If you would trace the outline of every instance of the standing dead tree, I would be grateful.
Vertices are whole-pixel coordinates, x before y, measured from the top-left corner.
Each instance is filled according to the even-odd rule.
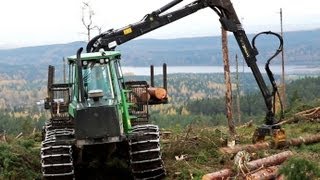
[[[238,125],[242,124],[241,123],[241,117],[240,102],[240,86],[239,77],[238,60],[238,56],[237,53],[235,57],[236,61],[236,90],[237,88],[236,94],[237,92],[236,96],[237,100],[236,103],[237,109],[238,121]]]
[[[221,27],[222,43],[223,58],[224,66],[224,73],[226,88],[226,105],[227,117],[230,135],[234,138],[236,137],[236,133],[235,126],[232,113],[232,91],[230,73],[230,69],[228,52],[228,48],[227,31],[222,28]]]
[[[99,34],[101,34],[101,32],[102,28],[98,26],[93,24],[93,17],[95,14],[95,13],[92,8],[89,2],[83,2],[82,11],[82,23],[85,27],[86,29],[87,41],[90,41],[91,37],[91,34],[92,30],[98,30]]]

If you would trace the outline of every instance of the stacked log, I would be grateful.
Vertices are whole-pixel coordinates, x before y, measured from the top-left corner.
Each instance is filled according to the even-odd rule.
[[[145,104],[149,101],[150,97],[149,93],[145,90],[147,89],[143,87],[136,87],[132,88],[132,93],[130,93],[129,100],[129,101],[134,103]]]
[[[257,172],[247,174],[245,178],[248,179],[271,179],[276,178],[277,174],[278,166],[283,162],[289,157],[294,154],[290,151],[286,151],[278,154],[246,163],[246,167],[249,172],[255,171]],[[226,147],[220,148],[220,151],[225,154],[234,154],[240,151],[244,150],[250,152],[254,152],[258,150],[266,149],[275,147],[271,143],[266,142],[262,143],[253,144],[245,145],[239,145],[232,147]],[[302,144],[310,144],[320,142],[320,134],[315,134],[317,135],[312,135],[305,137],[294,138],[286,141],[286,146],[298,146]],[[223,169],[223,170],[216,172],[204,175],[203,178],[205,180],[224,179],[230,177],[235,174],[229,169]]]
[[[146,103],[151,99],[163,100],[163,99],[167,97],[167,93],[165,89],[164,88],[154,87],[149,87],[151,88],[147,88],[147,90],[144,88],[135,88],[133,91],[133,96],[130,98],[132,99],[131,101],[135,103]]]
[[[246,178],[252,177],[250,178],[257,179],[268,179],[268,177],[273,177],[277,176],[277,173],[278,165],[282,164],[285,160],[292,156],[294,154],[290,151],[286,151],[271,156],[260,159],[259,159],[246,163],[247,170],[251,171],[246,175]],[[235,174],[231,169],[224,169],[219,171],[207,174],[202,177],[202,180],[215,180],[226,179],[230,177]],[[249,173],[253,171],[254,171],[257,170],[257,171],[253,173]],[[256,177],[258,178],[253,178]]]
[[[150,94],[146,92],[142,92],[139,96],[140,100],[139,98],[140,102],[148,102],[150,98]]]
[[[149,89],[148,87],[148,92],[150,95],[150,96],[159,100],[161,100],[165,98],[166,98],[167,94],[166,90],[163,88],[154,87],[150,87]]]

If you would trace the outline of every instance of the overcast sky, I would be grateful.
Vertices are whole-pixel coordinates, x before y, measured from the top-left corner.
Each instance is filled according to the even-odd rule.
[[[21,45],[34,45],[56,43],[64,43],[74,41],[85,40],[86,36],[82,33],[86,31],[81,22],[81,12],[82,0],[1,0],[0,13],[1,26],[0,31],[0,47],[6,44]],[[247,33],[254,33],[267,30],[280,31],[280,19],[279,13],[281,7],[283,10],[284,31],[300,30],[320,28],[320,0],[315,0],[231,0],[238,15],[241,20]],[[112,28],[117,29],[142,19],[144,15],[153,11],[171,1],[169,0],[89,0],[95,13],[93,20],[96,25],[100,26],[105,30]],[[143,36],[142,38],[172,38],[198,36],[220,35],[220,24],[217,16],[211,9],[207,8],[185,18]],[[178,7],[182,6],[194,0],[184,0]]]

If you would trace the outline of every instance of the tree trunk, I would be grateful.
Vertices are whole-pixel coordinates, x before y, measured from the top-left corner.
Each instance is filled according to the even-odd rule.
[[[267,142],[263,142],[263,143],[252,144],[246,145],[237,145],[233,147],[224,147],[220,148],[220,152],[224,153],[225,154],[234,154],[240,151],[242,151],[244,150],[248,152],[254,152],[259,150],[271,148],[271,144]]]
[[[302,137],[290,139],[291,140],[287,141],[287,145],[296,146],[298,146],[302,144],[310,144],[320,142],[320,134],[315,134],[317,135],[314,135],[306,137]]]
[[[274,147],[270,144],[272,143],[264,142],[262,143],[253,144],[245,145],[239,145],[232,147],[223,147],[219,149],[220,151],[221,152],[227,154],[234,154],[240,151],[245,150],[248,152],[256,152],[254,151],[265,149],[272,148]],[[285,145],[288,146],[298,146],[302,144],[310,144],[320,142],[320,134],[315,134],[317,135],[311,135],[307,137],[304,137],[294,138],[286,141]]]
[[[212,173],[207,174],[202,177],[202,180],[211,180],[222,179],[226,179],[232,175],[232,170],[228,169],[225,169]]]
[[[228,122],[229,130],[230,134],[234,139],[236,135],[235,127],[233,119],[232,110],[232,91],[230,73],[230,69],[228,53],[228,48],[227,31],[225,30],[221,27],[222,33],[222,47],[223,55],[224,69],[224,73],[226,88],[226,110],[227,114],[226,114]]]
[[[246,165],[249,171],[253,171],[259,169],[259,168],[263,168],[263,169],[251,174],[251,175],[255,175],[255,177],[260,177],[256,179],[268,179],[263,177],[268,177],[269,177],[273,175],[275,170],[276,170],[275,166],[282,164],[285,160],[294,155],[291,151],[286,151],[278,154],[277,154],[267,157],[248,162]],[[231,176],[235,175],[235,173],[230,169],[224,169],[219,171],[207,174],[202,177],[202,180],[216,180],[227,179]],[[264,176],[263,172],[267,172],[265,171],[269,171],[271,172],[265,174],[265,176]],[[270,167],[271,168],[266,168],[266,167]]]
[[[241,123],[241,117],[240,102],[240,85],[239,78],[238,63],[238,58],[237,53],[235,57],[236,59],[236,82],[237,94],[236,98],[237,96],[237,109],[238,121],[238,125],[242,124]]]
[[[148,87],[148,92],[150,95],[150,96],[160,100],[164,99],[167,95],[167,93],[165,89],[163,88],[154,87],[150,87],[149,89]]]
[[[253,170],[257,169],[261,167],[266,167],[278,165],[280,164],[290,157],[294,155],[293,154],[291,151],[285,151],[271,156],[260,159],[255,160],[247,163],[247,166],[249,170]]]
[[[279,166],[270,166],[272,167],[267,167],[260,170],[247,176],[246,179],[247,180],[258,180],[256,179],[262,180],[266,180],[273,179],[277,178],[278,174],[278,172]]]

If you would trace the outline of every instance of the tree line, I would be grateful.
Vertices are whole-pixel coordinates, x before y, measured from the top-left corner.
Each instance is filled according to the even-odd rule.
[[[194,122],[202,123],[205,125],[226,125],[225,108],[225,97],[221,96],[220,97],[204,98],[186,101],[182,104],[172,104],[166,107],[164,106],[152,108],[154,115],[152,119],[153,121],[163,127],[176,126],[174,125],[184,126]],[[285,112],[285,116],[289,116],[299,111],[320,105],[320,77],[310,77],[306,76],[296,80],[291,81],[287,86],[286,95],[287,99]],[[242,119],[242,124],[253,119],[258,123],[262,123],[266,112],[266,107],[260,91],[257,90],[253,91],[248,91],[243,93],[240,98],[240,103]],[[235,115],[236,106],[235,97],[233,97],[233,109]],[[281,115],[277,114],[278,118]]]

